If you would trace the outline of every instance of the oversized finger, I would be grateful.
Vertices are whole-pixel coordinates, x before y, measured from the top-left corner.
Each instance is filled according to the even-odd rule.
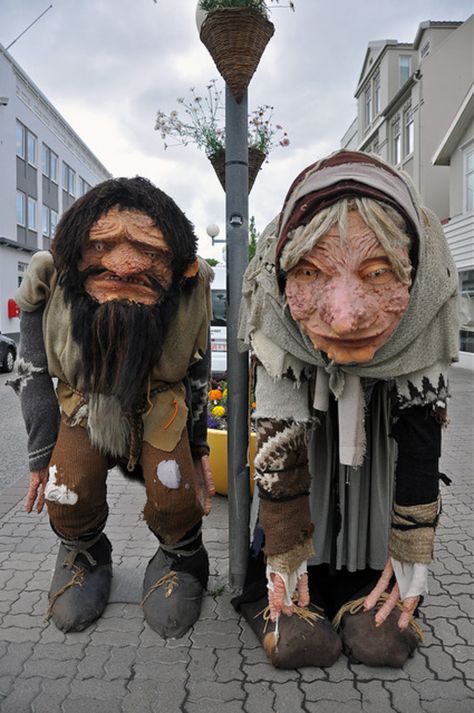
[[[45,491],[47,483],[47,479],[46,478],[42,478],[40,483],[38,497],[36,505],[36,509],[38,513],[41,513],[43,509],[44,505],[45,497]]]
[[[26,512],[30,513],[34,506],[36,500],[38,489],[40,485],[41,481],[40,474],[36,472],[35,473],[31,473],[29,490],[28,489],[24,508]]]
[[[375,623],[377,627],[381,625],[386,619],[396,605],[399,598],[399,588],[397,583],[393,588],[389,596],[386,600],[383,605],[375,615]]]
[[[309,589],[308,582],[308,574],[306,573],[299,577],[298,582],[298,606],[305,607],[309,605],[310,601]]]
[[[387,589],[393,574],[393,568],[391,560],[390,558],[386,564],[384,569],[376,585],[366,598],[364,604],[364,610],[367,611],[373,608],[382,594]]]
[[[414,612],[418,604],[419,600],[419,596],[412,597],[407,597],[403,602],[403,611],[399,619],[398,624],[399,627],[402,631],[407,628],[410,622]]]
[[[282,612],[285,605],[285,599],[286,589],[284,581],[278,574],[272,572],[271,577],[273,584],[273,590],[271,599],[270,610],[271,620],[274,621]]]
[[[212,497],[216,494],[216,490],[214,485],[210,463],[209,456],[203,456],[201,459],[204,477],[204,479],[208,494]]]

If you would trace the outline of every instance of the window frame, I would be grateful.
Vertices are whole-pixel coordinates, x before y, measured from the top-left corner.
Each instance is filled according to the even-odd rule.
[[[37,199],[32,196],[27,195],[27,214],[26,219],[27,225],[27,229],[37,233]],[[33,219],[31,222],[31,216]]]
[[[399,86],[402,87],[408,80],[411,75],[412,71],[412,59],[411,55],[399,55]],[[407,60],[407,66],[408,72],[406,78],[402,82],[402,60]]]
[[[410,104],[403,110],[403,158],[405,159],[412,155],[414,151],[414,112]]]
[[[463,212],[467,213],[474,212],[474,143],[470,143],[464,150],[463,163]],[[473,165],[472,169],[469,169],[468,162],[472,156]],[[472,181],[472,187],[469,192],[469,177]]]
[[[397,166],[401,163],[402,159],[402,145],[401,122],[399,114],[392,122],[391,127],[392,141],[391,139],[392,151],[392,157],[393,165]]]
[[[16,194],[16,224],[21,227],[26,228],[27,223],[26,200],[26,195],[24,191],[17,189]],[[20,207],[22,214],[19,221],[19,216],[18,212]],[[21,207],[19,204],[19,198],[21,201]]]
[[[25,125],[17,119],[16,122],[16,132],[15,136],[16,140],[16,156],[26,161],[27,152],[27,148],[26,137],[27,129]],[[21,154],[18,150],[20,144]],[[18,133],[20,130],[21,136],[19,137]]]

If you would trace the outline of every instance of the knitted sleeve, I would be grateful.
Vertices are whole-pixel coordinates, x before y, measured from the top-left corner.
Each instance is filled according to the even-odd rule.
[[[194,458],[209,454],[209,446],[207,440],[207,407],[210,367],[211,360],[210,341],[208,337],[208,345],[206,350],[201,359],[193,363],[189,368],[186,383],[188,396],[189,414],[188,429],[192,454]]]
[[[255,480],[258,488],[260,501],[259,519],[265,534],[265,550],[268,565],[272,570],[289,574],[295,571],[314,553],[311,536],[314,528],[311,522],[309,499],[310,477],[308,465],[307,438],[310,416],[308,405],[307,384],[296,385],[287,379],[273,381],[260,365],[256,372],[256,405],[257,451],[255,462]]]
[[[400,562],[409,563],[430,564],[433,554],[434,534],[439,512],[439,479],[446,477],[439,473],[439,458],[441,454],[441,420],[438,416],[438,411],[430,404],[413,406],[397,411],[395,422],[391,430],[398,446],[398,456],[395,474],[396,482],[389,547],[389,554]]]
[[[19,356],[16,367],[16,377],[10,383],[20,397],[22,412],[26,427],[28,438],[29,465],[32,472],[47,467],[56,441],[59,425],[59,408],[51,377],[49,376],[42,328],[43,306],[31,312],[22,312],[20,324],[20,337]]]

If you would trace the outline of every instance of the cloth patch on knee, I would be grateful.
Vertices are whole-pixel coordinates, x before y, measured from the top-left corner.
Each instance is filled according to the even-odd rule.
[[[177,462],[173,460],[162,461],[158,464],[157,473],[158,478],[163,485],[171,489],[175,489],[179,488],[181,481],[181,474],[179,466]]]
[[[57,471],[57,467],[54,465],[49,468],[49,476],[45,491],[45,499],[54,502],[64,505],[75,505],[78,500],[78,494],[68,489],[66,485],[58,485],[56,479]]]

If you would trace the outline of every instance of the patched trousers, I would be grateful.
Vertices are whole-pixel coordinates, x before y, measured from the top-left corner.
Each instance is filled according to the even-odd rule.
[[[62,417],[58,437],[49,465],[49,477],[46,492],[46,502],[52,527],[59,536],[67,540],[87,539],[98,533],[104,528],[108,513],[106,480],[108,471],[114,464],[114,460],[103,454],[91,445],[86,428],[79,426],[69,427]],[[144,509],[144,519],[152,531],[166,544],[175,544],[199,522],[203,515],[203,509],[196,496],[194,466],[187,433],[185,428],[182,437],[172,452],[167,452],[153,447],[147,442],[143,443],[141,459],[146,489],[146,503]]]

